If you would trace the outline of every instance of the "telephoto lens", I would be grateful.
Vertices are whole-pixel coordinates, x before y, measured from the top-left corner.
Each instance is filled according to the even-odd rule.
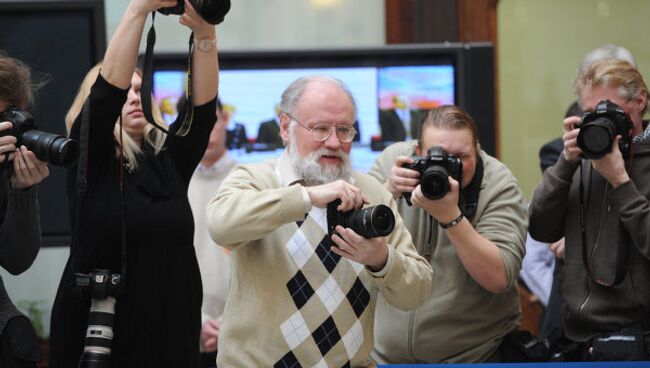
[[[22,137],[22,143],[37,156],[40,160],[48,162],[58,166],[66,167],[70,167],[76,163],[79,156],[79,146],[78,142],[55,134],[35,130],[31,130],[24,133]]]
[[[85,345],[84,350],[79,362],[79,368],[111,368],[111,352],[113,336],[113,327],[116,297],[107,297],[103,299],[91,298],[91,307],[89,312],[88,325],[85,340]]]

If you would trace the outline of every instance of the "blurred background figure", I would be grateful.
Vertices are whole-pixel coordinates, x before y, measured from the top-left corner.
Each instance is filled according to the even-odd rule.
[[[215,367],[217,347],[221,323],[221,319],[229,289],[230,271],[230,251],[217,245],[211,238],[207,226],[206,208],[208,203],[215,195],[222,181],[236,164],[228,153],[225,142],[228,121],[224,118],[222,103],[217,99],[217,122],[211,132],[207,148],[203,157],[193,175],[189,185],[188,196],[195,222],[194,244],[203,286],[203,301],[201,310],[202,322],[200,341],[201,349],[201,361],[202,367]]]

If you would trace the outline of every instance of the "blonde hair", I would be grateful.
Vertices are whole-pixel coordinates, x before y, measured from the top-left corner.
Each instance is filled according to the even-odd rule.
[[[613,88],[617,90],[619,96],[626,101],[630,101],[643,93],[648,96],[648,88],[642,76],[636,68],[627,61],[619,59],[605,59],[594,62],[582,75],[577,77],[574,83],[574,89],[579,98],[584,91],[592,91],[600,87]],[[647,103],[642,112],[647,111]]]
[[[89,70],[81,84],[78,92],[65,118],[66,129],[69,136],[73,124],[75,120],[80,113],[93,85],[97,79],[101,68],[101,62]],[[131,168],[137,169],[138,165],[137,156],[142,153],[142,148],[127,134],[123,134],[122,139],[125,159]],[[166,135],[151,124],[147,124],[144,130],[144,142],[152,147],[156,154],[160,152],[163,146]],[[152,102],[152,115],[157,122],[162,122],[163,118],[158,105]],[[119,117],[115,124],[114,133],[115,145],[119,145],[120,139],[120,134]],[[141,76],[142,72],[138,69],[136,73]]]

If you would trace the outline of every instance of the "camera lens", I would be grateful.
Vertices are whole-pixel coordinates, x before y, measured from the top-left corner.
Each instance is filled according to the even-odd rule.
[[[378,205],[357,210],[346,213],[347,218],[346,225],[357,233],[365,238],[370,238],[387,236],[393,231],[395,223],[395,217],[390,207],[383,205]]]
[[[581,148],[585,157],[591,159],[598,159],[606,155],[611,150],[616,133],[616,128],[613,122],[605,117],[601,117],[581,126],[578,134],[577,141],[578,146]]]
[[[108,297],[104,299],[91,299],[91,306],[88,318],[88,326],[86,334],[84,350],[79,363],[79,368],[108,368],[112,367],[110,358],[111,354],[113,335],[113,327],[116,299],[113,297]]]
[[[79,146],[77,142],[55,134],[34,130],[29,130],[22,135],[21,143],[34,153],[40,160],[48,162],[58,166],[69,167],[76,163],[79,155]]]
[[[428,199],[436,200],[444,197],[450,188],[449,185],[448,172],[444,167],[436,165],[437,166],[432,166],[426,169],[421,178],[420,183],[422,192]]]

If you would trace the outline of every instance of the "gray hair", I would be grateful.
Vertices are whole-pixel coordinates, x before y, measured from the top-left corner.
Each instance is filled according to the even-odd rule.
[[[311,75],[309,76],[301,77],[292,82],[284,91],[281,96],[281,100],[279,108],[280,112],[289,115],[294,116],[294,111],[307,86],[313,82],[320,81],[330,83],[338,87],[342,91],[344,92],[349,99],[352,105],[355,116],[356,116],[357,107],[355,100],[347,86],[340,80],[331,76],[321,75]]]
[[[579,66],[576,78],[577,79],[587,71],[591,65],[597,61],[608,59],[620,59],[629,62],[632,66],[637,67],[635,59],[630,51],[623,47],[611,44],[607,44],[591,51],[584,56]]]

